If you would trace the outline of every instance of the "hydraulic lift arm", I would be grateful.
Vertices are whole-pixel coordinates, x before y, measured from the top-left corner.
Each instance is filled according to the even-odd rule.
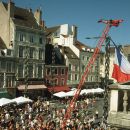
[[[74,110],[75,105],[77,98],[78,98],[81,91],[81,89],[88,75],[90,70],[91,70],[92,66],[94,63],[101,49],[102,45],[104,42],[107,36],[109,31],[112,26],[116,26],[116,27],[124,20],[101,20],[97,22],[101,22],[106,24],[106,26],[102,34],[102,35],[99,40],[97,45],[91,58],[90,59],[90,60],[87,66],[86,67],[85,71],[81,78],[76,91],[74,96],[70,102],[69,106],[68,107],[64,116],[63,123],[63,128],[62,126],[63,130],[64,130],[66,125],[67,120],[70,119],[72,111]]]

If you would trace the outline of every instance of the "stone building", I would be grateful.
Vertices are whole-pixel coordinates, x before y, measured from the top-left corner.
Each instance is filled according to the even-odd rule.
[[[5,43],[7,53],[10,49],[10,53],[13,52],[11,55],[13,56],[15,63],[15,65],[11,67],[15,70],[15,72],[16,86],[21,87],[18,85],[27,85],[26,91],[29,87],[29,85],[36,84],[44,84],[43,82],[44,74],[43,69],[44,71],[45,57],[45,39],[44,26],[44,22],[42,19],[42,12],[39,8],[33,13],[31,9],[26,9],[15,6],[15,3],[9,1],[9,3],[6,3],[0,2],[0,29],[0,36],[4,43]],[[39,81],[40,83],[37,82]],[[37,88],[38,90],[38,85]]]
[[[111,126],[112,127],[116,127],[116,130],[121,129],[125,130],[129,130],[130,128],[130,84],[129,80],[128,82],[117,84],[118,83],[114,84],[113,84],[109,86],[110,88],[110,108],[108,118],[108,122]]]
[[[11,88],[14,88],[15,84],[15,62],[16,62],[14,58],[13,57],[13,50],[7,49],[6,45],[5,44],[1,38],[0,39],[0,93],[1,91],[0,96],[10,97],[10,95],[12,95],[16,92]]]
[[[64,63],[68,68],[68,78],[67,83],[69,86],[76,87],[80,80],[81,76],[83,73],[88,62],[94,51],[94,49],[85,45],[77,40],[77,27],[74,25],[71,26],[67,24],[64,24],[62,25],[49,28],[47,28],[47,41],[48,43],[54,45],[52,46],[58,45],[59,51],[62,55],[64,58]],[[86,80],[86,82],[98,82],[100,81],[99,72],[99,57],[94,64],[93,69],[93,73],[91,70],[91,73]]]

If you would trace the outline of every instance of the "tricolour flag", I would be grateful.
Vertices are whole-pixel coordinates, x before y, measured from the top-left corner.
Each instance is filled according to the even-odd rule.
[[[115,51],[115,55],[114,66],[113,70],[112,77],[113,78],[117,80],[117,82],[122,83],[120,82],[125,82],[129,80],[130,80],[130,63],[129,62],[120,50],[116,48]]]

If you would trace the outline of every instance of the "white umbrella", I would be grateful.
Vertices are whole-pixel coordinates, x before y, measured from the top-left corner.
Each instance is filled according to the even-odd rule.
[[[16,103],[16,102],[6,98],[1,98],[0,101],[0,106],[4,106],[9,104]]]
[[[98,88],[94,90],[96,91],[94,92],[100,93],[104,92],[104,90],[100,88]]]
[[[89,90],[87,89],[83,89],[82,91],[81,89],[80,95],[87,94],[89,93]]]
[[[63,97],[66,97],[66,93],[62,91],[54,94],[53,95],[61,98]]]
[[[78,89],[74,89],[74,90],[67,92],[66,91],[66,96],[74,96],[77,90]]]
[[[22,97],[23,96],[19,97],[18,97],[14,99],[11,100],[14,101],[19,105],[20,104],[22,104],[32,102],[34,101],[28,98]]]

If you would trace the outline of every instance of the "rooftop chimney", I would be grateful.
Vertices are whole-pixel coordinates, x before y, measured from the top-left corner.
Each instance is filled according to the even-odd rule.
[[[45,28],[45,24],[44,20],[41,20],[40,25],[41,27]]]
[[[9,0],[8,7],[8,11],[9,17],[14,17],[14,12],[15,4],[10,0]]]
[[[32,9],[30,7],[29,12],[32,12]]]
[[[78,39],[77,38],[77,27],[74,25],[72,25],[72,31],[74,38]]]
[[[42,18],[42,11],[39,9],[38,9],[34,12],[34,16],[38,24],[40,25]]]

